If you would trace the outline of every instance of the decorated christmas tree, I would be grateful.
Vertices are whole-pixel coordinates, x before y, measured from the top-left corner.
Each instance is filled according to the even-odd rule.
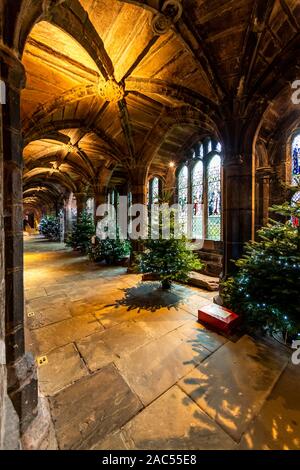
[[[87,211],[83,211],[80,216],[77,222],[73,226],[72,234],[67,241],[66,244],[71,247],[75,250],[79,250],[83,253],[87,253],[91,240],[91,239],[95,234],[95,225],[93,221],[92,215],[88,214]]]
[[[60,241],[61,235],[61,230],[60,221],[59,217],[51,216],[44,216],[41,220],[39,226],[39,230],[42,235],[46,238],[52,241]]]
[[[292,188],[294,195],[289,202],[274,207],[270,209],[283,219],[279,221],[270,220],[269,224],[258,232],[258,241],[246,244],[244,256],[236,262],[237,274],[226,281],[223,285],[223,293],[226,306],[233,309],[238,313],[242,314],[246,324],[252,328],[272,332],[280,332],[285,337],[298,335],[300,331],[300,306],[299,302],[300,282],[300,229],[299,225],[300,213],[300,199],[299,194],[300,186]]]
[[[152,234],[145,243],[145,250],[140,257],[140,269],[142,273],[150,273],[155,275],[160,279],[163,289],[170,289],[173,281],[186,282],[191,271],[197,270],[201,270],[204,266],[200,260],[195,255],[190,247],[187,239],[184,235],[178,236],[178,224],[175,211],[169,221],[170,230],[167,230],[162,221],[166,219],[162,211],[160,215],[156,231],[152,230]],[[162,201],[164,203],[168,200],[170,196],[164,195]],[[164,236],[167,232],[170,236]]]
[[[129,240],[121,240],[119,236],[117,236],[116,239],[112,239],[108,238],[104,239],[100,239],[95,236],[89,246],[88,251],[89,257],[92,261],[99,262],[105,260],[108,265],[115,265],[129,257],[131,252],[131,245]]]

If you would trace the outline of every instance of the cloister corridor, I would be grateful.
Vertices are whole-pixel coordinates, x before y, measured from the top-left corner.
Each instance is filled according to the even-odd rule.
[[[64,245],[48,242],[36,236],[25,239],[26,348],[43,364],[38,367],[40,399],[43,403],[40,412],[51,413],[53,426],[50,438],[45,439],[44,447],[51,449],[190,449],[300,449],[300,413],[298,403],[298,393],[294,384],[300,379],[300,368],[291,365],[288,351],[271,340],[253,339],[248,336],[226,338],[203,328],[197,321],[198,308],[212,301],[213,294],[198,289],[176,284],[170,292],[163,292],[155,282],[141,283],[140,275],[127,274],[124,267],[113,268],[90,263],[87,258],[66,249]]]

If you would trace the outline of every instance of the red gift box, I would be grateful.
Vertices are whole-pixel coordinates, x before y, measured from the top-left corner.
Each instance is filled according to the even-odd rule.
[[[229,333],[233,328],[237,326],[239,320],[239,316],[233,312],[226,308],[215,304],[210,304],[203,307],[198,312],[198,321],[216,330],[221,331],[225,333]]]

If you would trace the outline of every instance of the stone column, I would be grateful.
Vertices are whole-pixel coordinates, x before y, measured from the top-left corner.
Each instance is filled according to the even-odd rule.
[[[177,184],[176,183],[176,169],[177,169],[175,164],[174,162],[173,166],[169,167],[168,172],[166,178],[165,184],[165,188],[164,189],[172,194],[172,203],[175,203],[176,201]]]
[[[256,230],[264,226],[268,223],[269,216],[270,198],[270,181],[272,170],[269,166],[264,168],[258,168],[256,172],[257,180],[257,189],[258,189],[256,197],[257,197],[257,205],[258,203],[257,211],[258,211],[256,220],[257,224]]]
[[[95,190],[94,193],[94,219],[96,224],[98,219],[97,214],[97,209],[100,205],[105,204],[106,204],[107,200],[107,195],[106,188],[101,189],[103,190]]]
[[[65,235],[65,241],[64,239],[65,242],[70,234],[71,234],[72,230],[73,221],[72,220],[72,199],[73,195],[72,193],[66,201],[65,200],[64,209],[64,215]]]
[[[133,181],[131,187],[132,201],[132,205],[139,204],[146,206],[147,202],[147,187],[146,178],[142,178]],[[132,250],[131,265],[135,263],[136,254],[143,250],[143,243],[139,240],[132,240]]]
[[[24,433],[33,420],[37,413],[37,381],[35,364],[31,354],[25,353],[24,332],[24,297],[23,274],[23,224],[22,191],[22,173],[23,167],[20,110],[20,92],[25,82],[25,74],[21,62],[15,57],[14,53],[4,48],[0,48],[0,77],[6,86],[6,104],[2,106],[2,118],[1,123],[2,145],[1,160],[3,160],[3,177],[4,183],[2,191],[3,198],[4,226],[4,241],[1,235],[1,252],[3,257],[3,240],[4,242],[5,283],[5,336],[7,371],[7,387],[9,395],[20,419],[20,425],[21,433]],[[3,293],[3,278],[1,284]],[[0,262],[3,266],[3,258]],[[1,301],[1,310],[3,305]]]
[[[87,195],[84,193],[75,193],[74,195],[76,199],[77,207],[77,220],[78,220],[83,211],[86,210]]]
[[[0,450],[3,449],[4,441],[4,430],[5,408],[5,398],[7,391],[7,375],[6,371],[5,336],[5,280],[4,257],[4,230],[3,207],[3,133],[2,106],[0,102]]]
[[[238,156],[228,154],[225,159],[223,169],[223,228],[224,250],[223,273],[223,279],[234,272],[235,267],[231,260],[236,260],[242,256],[245,243],[254,238],[254,176],[252,155]]]

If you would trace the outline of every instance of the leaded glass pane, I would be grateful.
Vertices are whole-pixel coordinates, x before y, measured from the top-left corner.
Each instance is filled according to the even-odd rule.
[[[300,192],[298,192],[293,196],[292,200],[292,204],[295,206],[300,205]],[[292,222],[294,226],[299,227],[299,218],[293,216],[292,218]]]
[[[131,207],[132,205],[132,194],[130,191],[128,194],[128,207]]]
[[[192,177],[192,189],[193,211],[193,222],[192,226],[193,234],[193,238],[198,239],[203,239],[203,208],[202,204],[203,200],[203,163],[199,160],[194,167]]]
[[[208,170],[208,217],[207,238],[211,240],[218,241],[221,239],[221,159],[219,155],[215,155],[212,159],[209,165]]]
[[[200,149],[200,158],[203,158],[204,156],[204,148],[203,144],[201,144]]]
[[[297,136],[293,139],[292,148],[292,178],[294,184],[295,182],[295,178],[299,176],[300,176],[300,133],[296,135]]]
[[[188,193],[188,170],[187,166],[184,166],[181,170],[178,177],[178,193],[179,215],[179,222],[182,228],[183,233],[187,233],[187,215]]]
[[[218,142],[216,148],[217,152],[221,153],[222,151],[222,147],[221,143]]]
[[[208,151],[208,153],[212,152],[212,141],[210,140],[209,139],[207,147]]]
[[[159,203],[159,179],[157,177],[152,180],[152,204],[156,204]]]
[[[94,198],[89,198],[87,201],[87,213],[93,216],[94,216]]]

